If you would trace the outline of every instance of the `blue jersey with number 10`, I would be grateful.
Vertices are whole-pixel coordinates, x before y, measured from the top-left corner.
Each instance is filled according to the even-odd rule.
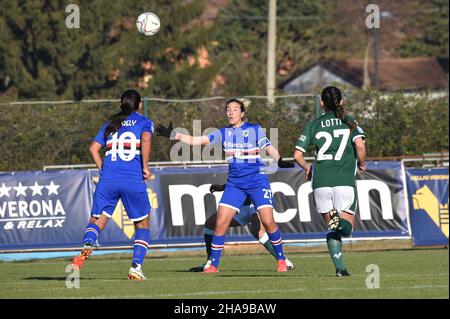
[[[94,140],[106,148],[105,155],[101,172],[101,179],[109,181],[143,181],[141,150],[141,134],[144,132],[154,133],[154,125],[152,121],[144,116],[134,112],[122,122],[122,127],[115,133],[105,138],[104,133],[109,123],[108,121],[100,130]]]

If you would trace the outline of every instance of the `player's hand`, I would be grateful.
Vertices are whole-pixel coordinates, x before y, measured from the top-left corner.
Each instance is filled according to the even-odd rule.
[[[145,181],[149,181],[154,179],[154,176],[148,168],[147,166],[147,168],[143,168],[143,176]]]
[[[281,157],[280,157],[278,161],[278,167],[283,168],[291,168],[295,166],[294,163],[283,161]]]
[[[308,169],[305,169],[305,174],[308,181],[311,181],[312,177],[313,167],[314,166],[310,165],[306,168]]]
[[[359,171],[362,173],[366,171],[367,169],[366,163],[361,163],[363,164],[358,164]]]
[[[213,193],[217,191],[224,191],[225,187],[225,185],[213,184],[212,184],[210,188],[210,193]]]
[[[171,121],[168,127],[164,127],[163,125],[158,125],[156,128],[157,137],[158,136],[162,136],[171,138],[170,137],[173,130],[172,122]]]

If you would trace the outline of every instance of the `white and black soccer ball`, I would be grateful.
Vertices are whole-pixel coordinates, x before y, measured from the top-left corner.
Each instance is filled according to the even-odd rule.
[[[159,17],[155,14],[151,12],[145,12],[141,14],[140,14],[136,21],[136,25],[138,32],[146,36],[151,36],[155,34],[159,31],[160,27],[160,21]]]

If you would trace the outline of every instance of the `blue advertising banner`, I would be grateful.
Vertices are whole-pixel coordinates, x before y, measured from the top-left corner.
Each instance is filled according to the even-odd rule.
[[[91,199],[91,192],[88,184],[87,171],[45,171],[0,173],[0,249],[41,248],[64,247],[72,245],[80,246],[82,239],[82,230],[88,221]]]
[[[98,170],[66,170],[11,173],[0,173],[0,250],[8,250],[44,248],[73,248],[81,246],[85,226],[89,221],[94,191],[99,179]],[[216,213],[222,192],[211,194],[209,190],[211,184],[224,184],[227,178],[228,168],[225,164],[200,167],[160,167],[151,169],[155,178],[147,184],[147,193],[152,207],[150,224],[151,244],[171,244],[202,243],[204,226],[206,220]],[[409,237],[405,190],[402,177],[402,165],[398,162],[368,162],[368,172],[357,176],[358,210],[353,238],[375,237],[380,238]],[[306,180],[303,171],[298,167],[288,169],[278,169],[272,173],[268,170],[274,201],[274,216],[283,234],[283,239],[304,240],[325,238],[326,227],[320,215],[315,211],[311,183]],[[135,230],[120,200],[110,221],[99,236],[98,245],[107,247],[124,246],[131,246]],[[243,241],[254,240],[247,226],[230,228],[226,236],[226,241]]]
[[[434,169],[407,169],[407,179],[409,199],[410,217],[413,241],[413,245],[448,245],[449,227],[449,168],[438,168]]]
[[[159,221],[164,223],[163,231],[158,239],[162,242],[203,242],[203,229],[205,221],[217,211],[217,207],[222,193],[209,194],[209,188],[211,184],[225,184],[227,176],[227,166],[213,166],[211,167],[193,167],[179,168],[175,167],[163,168],[154,172],[158,176],[159,186],[154,190],[157,194],[160,211],[165,217]],[[353,238],[376,237],[410,237],[406,204],[405,188],[403,183],[402,166],[400,162],[368,162],[368,172],[357,176],[357,183],[358,205],[355,229],[353,234]],[[326,232],[326,227],[320,215],[316,212],[313,199],[311,183],[306,180],[303,172],[300,168],[296,167],[291,169],[279,169],[273,174],[269,174],[274,201],[274,216],[283,234],[283,239],[324,239]],[[237,227],[229,229],[225,240],[229,241],[256,240],[251,236],[247,227]]]

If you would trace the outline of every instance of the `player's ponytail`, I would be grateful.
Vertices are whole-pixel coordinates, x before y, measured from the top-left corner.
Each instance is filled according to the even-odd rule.
[[[333,86],[329,86],[324,88],[321,95],[321,98],[326,108],[334,113],[335,117],[340,119],[349,126],[351,130],[357,129],[357,124],[352,120],[345,117],[345,112],[343,107],[341,103],[342,99],[342,95],[340,91],[337,87]]]
[[[141,100],[141,96],[137,91],[133,90],[127,90],[122,94],[121,99],[120,105],[121,111],[111,116],[109,123],[105,131],[105,139],[111,134],[113,134],[118,131],[121,127],[124,120],[134,111],[138,110]]]

